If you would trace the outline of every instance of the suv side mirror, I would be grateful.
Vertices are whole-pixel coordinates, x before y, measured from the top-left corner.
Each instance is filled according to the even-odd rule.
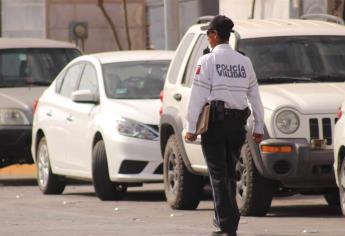
[[[98,94],[95,93],[90,91],[91,90],[77,90],[72,93],[72,99],[74,102],[81,103],[91,103],[96,104],[99,102],[99,98]]]

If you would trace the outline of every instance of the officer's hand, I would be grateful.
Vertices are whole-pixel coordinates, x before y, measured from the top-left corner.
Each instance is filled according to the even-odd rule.
[[[197,134],[195,134],[187,132],[185,136],[185,140],[187,141],[187,140],[192,142],[196,140],[197,138]]]
[[[259,144],[263,139],[263,134],[255,133],[253,133],[253,138],[255,143]]]

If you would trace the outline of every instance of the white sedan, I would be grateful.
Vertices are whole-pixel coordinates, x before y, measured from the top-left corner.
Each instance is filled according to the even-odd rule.
[[[45,194],[59,194],[63,192],[66,184],[65,177],[92,180],[97,196],[102,200],[122,199],[128,186],[137,186],[143,183],[162,181],[162,159],[160,154],[158,125],[160,104],[159,95],[163,87],[166,73],[174,52],[168,51],[131,51],[129,52],[114,52],[95,54],[80,57],[74,60],[63,69],[51,85],[43,94],[38,101],[34,114],[31,153],[37,166],[37,179],[40,190]]]

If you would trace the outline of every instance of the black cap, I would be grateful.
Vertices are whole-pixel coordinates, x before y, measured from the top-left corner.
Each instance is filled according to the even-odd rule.
[[[218,32],[218,34],[225,35],[229,34],[230,36],[230,32],[234,32],[233,29],[234,25],[233,21],[229,18],[223,15],[217,15],[212,19],[210,23],[204,26],[201,26],[201,30],[214,30]]]

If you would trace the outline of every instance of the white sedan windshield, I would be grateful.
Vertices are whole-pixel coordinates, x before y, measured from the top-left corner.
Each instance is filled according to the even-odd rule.
[[[138,62],[113,63],[104,64],[102,67],[106,93],[109,98],[124,99],[152,99],[159,98],[160,91],[163,89],[165,78],[170,61],[156,61],[152,62],[142,61]]]

